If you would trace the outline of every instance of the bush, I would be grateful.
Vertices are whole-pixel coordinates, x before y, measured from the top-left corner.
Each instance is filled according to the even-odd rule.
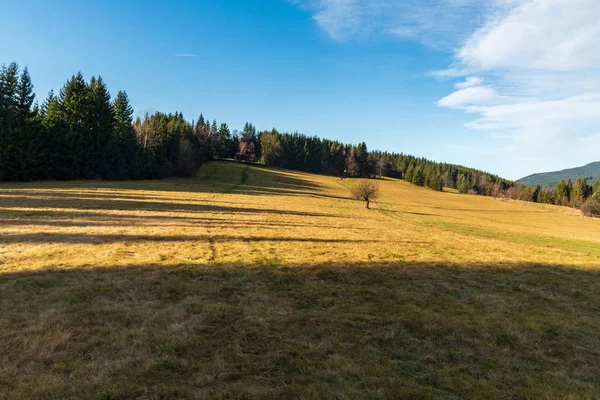
[[[596,216],[596,217],[600,216],[600,192],[596,192],[579,208],[585,216]]]

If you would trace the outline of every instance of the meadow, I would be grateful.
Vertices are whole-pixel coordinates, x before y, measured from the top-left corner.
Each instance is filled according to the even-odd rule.
[[[349,193],[357,181],[230,162],[211,162],[202,166],[196,178],[114,182],[95,181],[0,184],[0,398],[82,399],[237,398],[597,398],[600,394],[600,220],[585,218],[571,208],[433,191],[391,178],[379,179],[382,195],[368,210]]]

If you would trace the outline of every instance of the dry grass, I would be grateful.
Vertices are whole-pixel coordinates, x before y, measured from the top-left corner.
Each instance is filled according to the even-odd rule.
[[[394,180],[381,180],[382,198],[368,210],[350,196],[351,180],[227,163],[205,164],[196,179],[114,183],[100,182],[41,183],[0,186],[0,398],[458,398],[595,398],[600,391],[600,341],[597,331],[600,321],[600,221],[583,218],[571,209],[431,191]]]

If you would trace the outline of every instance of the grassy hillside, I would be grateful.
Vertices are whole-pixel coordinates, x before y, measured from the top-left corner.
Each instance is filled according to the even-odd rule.
[[[382,198],[368,210],[349,197],[352,180],[221,162],[204,165],[196,179],[137,182],[51,182],[0,186],[0,392],[8,398],[449,398],[593,398],[600,391],[600,341],[597,330],[600,323],[600,221],[583,218],[573,209],[432,191],[392,179],[381,180]]]
[[[558,171],[534,174],[521,179],[516,182],[522,183],[528,186],[534,186],[538,184],[543,187],[548,187],[553,188],[561,180],[566,181],[571,178],[574,182],[579,177],[585,177],[592,181],[587,183],[593,184],[593,179],[600,177],[600,161],[585,165],[585,166]]]

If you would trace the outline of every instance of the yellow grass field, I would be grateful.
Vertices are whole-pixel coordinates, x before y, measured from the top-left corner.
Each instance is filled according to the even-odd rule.
[[[369,210],[350,196],[353,180],[225,162],[204,164],[196,178],[132,182],[77,181],[0,185],[0,398],[97,399],[231,398],[598,398],[600,389],[600,220],[589,219],[568,208],[437,192],[392,179],[380,180],[382,196]]]

